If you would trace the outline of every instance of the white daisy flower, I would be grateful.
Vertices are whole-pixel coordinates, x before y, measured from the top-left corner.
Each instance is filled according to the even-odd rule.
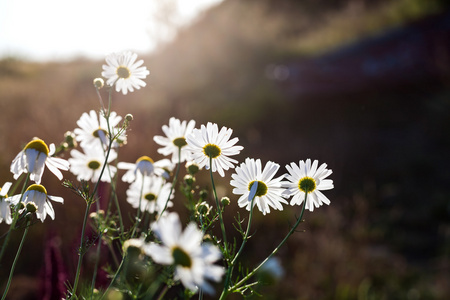
[[[117,93],[121,91],[125,96],[129,91],[133,93],[134,89],[139,89],[146,86],[146,84],[143,80],[150,73],[145,66],[141,66],[143,63],[143,59],[136,62],[137,54],[129,51],[120,53],[112,53],[105,58],[107,64],[102,66],[103,70],[102,74],[107,80],[107,84],[110,86],[115,85]]]
[[[90,147],[96,147],[100,145],[108,145],[109,141],[108,132],[108,121],[111,132],[113,136],[118,135],[113,143],[113,147],[115,147],[126,142],[126,133],[124,129],[116,127],[122,119],[122,117],[118,116],[116,112],[111,112],[108,120],[105,117],[102,113],[97,114],[94,110],[91,110],[88,115],[85,111],[77,122],[77,124],[80,128],[74,129],[77,141],[80,142],[80,146],[85,148]]]
[[[11,224],[12,222],[10,206],[10,201],[8,198],[7,194],[12,184],[11,182],[6,182],[0,189],[0,222],[1,224],[4,219],[6,224]]]
[[[69,162],[61,158],[52,157],[56,149],[54,144],[50,144],[50,149],[42,139],[32,139],[14,159],[9,170],[14,174],[14,179],[17,179],[23,173],[30,173],[30,179],[40,185],[45,166],[54,174],[56,175],[59,180],[62,180],[63,176],[60,170],[69,170]]]
[[[70,155],[71,153],[72,158],[68,158],[71,165],[70,171],[77,176],[77,180],[80,181],[82,180],[96,182],[98,181],[102,169],[105,162],[105,154],[102,148],[93,148],[89,147],[87,148],[83,148],[84,152],[83,153],[75,149],[71,150]],[[116,173],[117,169],[115,166],[109,165],[109,169],[111,173],[111,177],[110,176],[107,167],[105,170],[100,180],[104,182],[111,182],[111,178]],[[107,163],[110,163],[117,158],[117,153],[111,148]]]
[[[318,161],[315,159],[311,166],[311,160],[307,158],[306,162],[300,160],[298,165],[292,162],[290,165],[286,165],[286,168],[290,174],[286,174],[286,178],[290,181],[285,184],[287,189],[283,194],[286,196],[293,196],[289,205],[301,205],[305,198],[305,191],[308,195],[306,202],[306,209],[313,211],[315,206],[317,208],[324,203],[328,205],[331,204],[329,200],[320,190],[329,190],[333,188],[333,181],[325,178],[332,174],[331,170],[326,169],[327,164],[323,163],[318,169]]]
[[[50,200],[60,203],[64,203],[63,197],[52,196],[48,195],[46,190],[44,186],[37,184],[31,184],[26,190],[23,196],[20,194],[12,196],[9,198],[12,204],[17,205],[19,201],[25,202],[25,206],[28,203],[33,203],[37,206],[36,217],[43,222],[48,214],[54,221],[55,213]]]
[[[203,236],[202,232],[194,222],[190,223],[183,232],[179,218],[176,213],[170,213],[166,216],[162,217],[156,222],[152,224],[152,228],[156,235],[161,240],[162,244],[151,243],[143,247],[145,253],[149,256],[157,263],[165,265],[175,265],[175,279],[179,279],[184,286],[191,291],[195,292],[201,289],[205,292],[211,294],[215,293],[212,287],[207,281],[208,279],[216,282],[220,281],[224,273],[224,268],[213,264],[221,258],[221,252],[216,246],[209,244],[202,244]]]
[[[243,147],[241,146],[233,146],[238,142],[238,138],[230,139],[233,130],[226,127],[222,127],[219,133],[218,125],[208,122],[206,126],[201,125],[201,129],[193,129],[192,133],[185,138],[188,144],[187,148],[192,154],[191,159],[195,161],[200,167],[210,168],[210,156],[212,159],[212,171],[217,172],[224,178],[224,170],[228,170],[230,168],[234,168],[233,164],[238,162],[235,160],[228,157],[230,156],[239,154]]]
[[[165,125],[162,126],[162,129],[166,136],[154,136],[154,141],[158,144],[165,147],[156,150],[161,154],[167,156],[172,155],[172,162],[176,163],[183,162],[189,160],[190,152],[186,150],[186,136],[191,133],[195,126],[195,121],[193,120],[189,121],[188,123],[172,117],[169,121],[169,126]],[[179,158],[179,152],[181,148],[180,159]]]
[[[250,210],[252,196],[254,196],[253,206],[257,206],[258,208],[264,215],[270,212],[270,207],[276,210],[283,210],[281,203],[288,204],[288,202],[283,198],[282,194],[285,189],[282,186],[282,180],[284,176],[282,176],[275,178],[274,177],[280,166],[276,163],[269,161],[262,170],[261,159],[255,160],[248,158],[235,169],[236,173],[231,175],[233,179],[229,182],[234,187],[233,193],[241,196],[238,200],[239,207],[246,207],[247,210]],[[256,191],[254,186],[257,183]],[[251,192],[253,186],[253,194]]]
[[[170,173],[174,167],[173,163],[169,160],[165,159],[155,162],[151,158],[147,156],[143,156],[137,159],[136,163],[119,162],[117,166],[119,169],[128,170],[122,177],[122,181],[126,182],[131,183],[143,177],[148,177],[153,175],[162,176],[166,179],[169,179]]]
[[[163,177],[156,176],[152,176],[150,177],[145,177],[132,183],[129,188],[126,192],[127,196],[127,202],[131,204],[133,208],[139,208],[140,204],[140,211],[147,211],[150,213],[160,212],[166,207],[166,203],[168,200],[167,207],[172,207],[173,203],[169,200],[174,198],[174,194],[173,193],[169,196],[171,188],[171,183],[166,183]]]

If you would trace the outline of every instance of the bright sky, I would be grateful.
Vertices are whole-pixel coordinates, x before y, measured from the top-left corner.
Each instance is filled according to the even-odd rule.
[[[179,17],[172,21],[177,24],[185,24],[192,20],[203,10],[223,0],[0,0],[0,58],[11,56],[29,60],[64,60],[82,56],[101,60],[108,53],[126,50],[134,51],[139,53],[151,51],[155,46],[155,42],[159,39],[170,39],[173,32],[158,26],[156,20],[165,14],[156,13],[173,2],[178,2]]]

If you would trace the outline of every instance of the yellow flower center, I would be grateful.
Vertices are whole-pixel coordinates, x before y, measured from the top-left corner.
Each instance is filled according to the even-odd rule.
[[[218,157],[221,153],[221,149],[216,145],[212,144],[208,144],[204,146],[203,149],[204,154],[209,157],[214,158]]]
[[[31,141],[24,147],[24,150],[30,149],[34,149],[38,151],[43,153],[48,156],[49,150],[48,146],[46,144],[43,140],[39,139],[35,139]]]
[[[174,145],[180,148],[186,145],[187,145],[186,139],[184,137],[180,137],[178,138],[177,138],[172,141]]]
[[[184,267],[190,268],[192,264],[192,261],[190,257],[184,250],[177,246],[176,245],[173,249],[172,247],[172,255],[174,259],[174,264],[176,265],[180,265]]]
[[[88,167],[93,170],[97,170],[101,165],[101,163],[97,161],[93,160],[94,161],[90,161],[88,164]]]
[[[154,162],[150,157],[146,156],[141,156],[141,157],[137,159],[136,164],[137,164],[142,161],[147,161],[153,164]]]
[[[251,181],[248,186],[248,190],[250,191],[254,183],[257,182],[258,186],[257,185],[257,190],[255,196],[256,197],[260,197],[266,195],[268,190],[267,186],[264,182],[260,181]]]
[[[127,67],[123,66],[119,66],[116,70],[116,74],[117,74],[119,78],[128,79],[130,77],[131,73],[129,69]]]
[[[47,191],[46,191],[45,187],[39,184],[33,184],[29,186],[26,190],[27,191],[33,191],[33,190],[38,192],[43,193],[47,195]]]
[[[314,178],[310,177],[304,177],[299,180],[298,187],[301,191],[309,193],[313,192],[316,188],[316,182]]]

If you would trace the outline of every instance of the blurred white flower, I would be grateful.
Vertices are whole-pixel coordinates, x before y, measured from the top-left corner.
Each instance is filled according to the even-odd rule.
[[[118,116],[116,112],[111,112],[108,121],[102,113],[97,114],[93,109],[88,113],[84,112],[77,122],[79,128],[73,129],[76,136],[76,140],[80,143],[80,146],[84,148],[91,147],[107,146],[109,142],[108,132],[108,122],[109,124],[110,130],[113,136],[117,136],[112,146],[116,147],[120,144],[126,142],[126,133],[124,129],[116,127],[122,119],[122,116]]]
[[[9,198],[12,204],[17,205],[21,201],[25,203],[25,205],[28,203],[33,203],[37,206],[36,217],[43,222],[48,214],[53,220],[55,217],[55,213],[50,200],[60,203],[64,203],[63,197],[52,196],[48,195],[46,190],[44,186],[37,184],[31,184],[26,190],[23,196],[20,194],[12,196]]]
[[[274,177],[280,166],[276,163],[269,161],[262,170],[261,159],[255,159],[248,158],[239,166],[235,170],[236,173],[231,175],[233,179],[229,182],[234,187],[233,193],[241,196],[238,200],[239,207],[246,207],[247,210],[250,210],[251,200],[254,195],[253,206],[257,206],[258,208],[264,215],[270,212],[270,207],[276,210],[283,210],[281,203],[288,204],[288,203],[282,196],[283,191],[286,189],[282,187],[282,180],[284,176],[282,176],[275,178]],[[251,188],[256,184],[257,184],[256,190]],[[251,194],[252,189],[254,194]]]
[[[54,174],[56,175],[59,180],[62,180],[63,176],[60,170],[69,170],[69,162],[61,158],[52,157],[56,149],[54,144],[50,144],[50,150],[44,141],[40,139],[32,139],[14,159],[9,170],[14,174],[14,179],[17,179],[23,173],[30,173],[30,180],[34,181],[35,183],[40,184],[45,166]]]
[[[169,160],[165,159],[154,162],[149,156],[143,156],[137,159],[136,163],[120,162],[117,164],[118,169],[128,170],[122,177],[122,181],[126,182],[131,183],[137,180],[141,180],[143,177],[147,177],[155,175],[164,177],[166,179],[170,178],[170,173],[174,167],[173,163]]]
[[[72,158],[68,158],[71,165],[70,172],[77,176],[77,180],[80,181],[82,180],[96,182],[98,181],[102,169],[105,162],[105,154],[102,148],[96,148],[88,147],[83,149],[84,153],[81,152],[75,149],[71,150],[70,155],[71,153]],[[104,182],[111,182],[111,177],[115,177],[114,176],[117,170],[115,166],[110,165],[106,166],[105,170],[100,180]],[[108,158],[108,164],[117,158],[117,153],[111,148]]]
[[[171,183],[166,183],[163,177],[156,176],[149,177],[144,177],[132,183],[126,193],[127,195],[127,202],[131,204],[133,208],[138,208],[142,211],[147,211],[150,213],[161,212],[166,206],[167,201],[167,207],[172,207],[173,203],[169,200],[174,198],[174,193],[171,194],[170,199],[169,198],[171,187]]]
[[[230,156],[239,154],[243,147],[234,145],[238,142],[238,138],[230,139],[233,130],[223,126],[219,132],[218,125],[208,122],[206,126],[202,124],[200,129],[193,129],[192,133],[185,138],[188,144],[187,148],[192,154],[191,159],[195,161],[200,167],[210,168],[210,156],[212,159],[212,171],[217,172],[224,178],[224,170],[228,170],[230,168],[234,168],[234,165],[237,161],[228,157]]]
[[[208,279],[216,282],[220,281],[224,273],[224,268],[213,264],[221,258],[221,252],[216,246],[209,244],[202,244],[203,234],[193,222],[189,224],[183,232],[179,218],[175,212],[162,217],[156,222],[152,224],[152,228],[156,235],[161,240],[162,244],[151,243],[143,247],[145,253],[149,256],[157,263],[165,265],[175,265],[175,279],[179,279],[184,286],[194,292],[201,288],[205,293],[214,294],[213,288],[207,281]]]
[[[142,80],[150,73],[145,66],[141,66],[143,63],[143,59],[136,62],[137,54],[129,51],[126,51],[121,53],[112,53],[105,58],[107,64],[102,66],[103,70],[102,75],[107,79],[107,83],[110,87],[115,84],[116,92],[122,92],[125,96],[129,91],[132,92],[136,89],[140,89],[140,87],[145,87],[146,83]]]
[[[6,224],[11,224],[12,222],[10,206],[10,200],[6,197],[8,197],[7,194],[12,184],[11,182],[7,182],[3,184],[3,185],[0,189],[0,224],[4,219]]]
[[[165,147],[156,150],[161,154],[167,156],[172,155],[171,159],[173,163],[183,162],[189,160],[190,152],[186,150],[186,136],[191,133],[195,126],[195,122],[196,121],[192,120],[187,123],[186,121],[182,121],[182,122],[178,119],[171,117],[169,121],[169,126],[165,125],[162,126],[162,129],[166,136],[154,136],[154,141],[158,144]],[[179,160],[179,152],[181,149],[180,158]]]
[[[293,162],[289,165],[286,165],[286,168],[290,174],[286,174],[286,179],[291,182],[286,182],[286,186],[287,190],[283,193],[286,196],[293,196],[289,205],[301,205],[305,198],[305,191],[308,195],[306,202],[306,209],[313,211],[315,206],[317,208],[324,203],[328,205],[331,204],[329,200],[320,190],[329,190],[333,188],[333,181],[325,178],[332,174],[331,170],[326,169],[327,164],[323,163],[318,169],[318,161],[315,159],[311,166],[311,160],[307,158],[306,162],[300,160],[298,165]]]

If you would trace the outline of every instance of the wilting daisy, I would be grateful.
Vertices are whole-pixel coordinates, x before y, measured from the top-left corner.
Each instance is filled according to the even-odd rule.
[[[158,144],[165,147],[156,150],[161,154],[167,156],[172,155],[172,162],[176,163],[185,161],[189,160],[190,152],[186,150],[186,136],[191,133],[195,126],[195,121],[193,120],[189,121],[188,123],[172,117],[169,121],[169,126],[165,125],[162,126],[162,129],[166,136],[154,136],[154,141]],[[181,153],[178,152],[181,150]]]
[[[127,195],[127,202],[131,204],[133,208],[139,208],[140,204],[140,211],[147,211],[150,213],[161,212],[166,206],[167,201],[167,207],[172,207],[173,203],[170,201],[174,196],[173,192],[169,198],[171,187],[171,183],[166,183],[163,177],[153,176],[150,177],[145,177],[132,183],[126,193]]]
[[[148,177],[153,175],[162,176],[167,179],[169,178],[169,174],[173,169],[173,165],[169,159],[165,159],[155,162],[148,156],[143,156],[137,159],[136,163],[120,162],[117,165],[119,169],[127,170],[127,172],[123,175],[122,180],[125,182],[131,183],[142,177]]]
[[[64,203],[63,197],[52,196],[48,195],[46,190],[44,186],[37,184],[31,184],[26,190],[23,196],[20,194],[12,196],[9,198],[12,204],[16,205],[20,201],[24,202],[25,204],[29,203],[33,203],[37,206],[36,217],[43,222],[48,214],[53,220],[55,217],[55,213],[50,200],[60,203]]]
[[[14,159],[9,170],[14,174],[14,179],[16,179],[23,173],[30,173],[30,179],[38,184],[40,183],[44,170],[45,165],[54,174],[56,175],[59,180],[62,180],[63,176],[60,170],[69,170],[69,162],[61,158],[52,157],[56,149],[54,144],[50,144],[50,149],[44,141],[40,139],[32,139]]]
[[[286,165],[286,168],[290,174],[286,174],[286,178],[290,181],[286,183],[287,190],[283,194],[286,196],[293,196],[290,202],[290,205],[299,205],[304,201],[306,191],[308,195],[305,208],[311,211],[320,206],[324,203],[328,205],[330,201],[320,190],[329,190],[333,188],[333,181],[325,178],[332,174],[331,170],[326,169],[327,165],[324,163],[318,167],[318,161],[315,159],[311,166],[311,160],[307,158],[306,162],[300,160],[298,165],[292,162],[290,165]]]
[[[112,53],[105,58],[107,64],[102,66],[103,70],[102,74],[107,80],[107,84],[111,86],[115,84],[117,93],[121,91],[125,96],[129,91],[133,93],[134,89],[139,89],[146,86],[146,84],[143,80],[150,73],[145,66],[141,66],[143,63],[143,59],[136,62],[137,54],[129,51],[119,53]]]
[[[282,196],[283,191],[286,190],[282,187],[282,183],[283,176],[275,178],[274,177],[280,166],[276,163],[269,161],[266,164],[263,170],[260,159],[255,160],[248,157],[240,166],[236,167],[236,173],[231,175],[233,179],[229,183],[236,188],[232,189],[234,194],[241,195],[238,201],[239,207],[245,207],[249,211],[251,207],[251,199],[253,194],[250,193],[255,184],[257,184],[256,191],[253,189],[254,196],[253,206],[257,206],[258,208],[264,215],[270,212],[270,207],[276,210],[283,210],[281,203],[288,204],[288,203]]]
[[[187,148],[192,154],[191,159],[195,161],[201,167],[210,168],[210,156],[212,159],[212,171],[214,172],[218,171],[221,176],[224,177],[224,170],[228,170],[230,168],[234,168],[234,163],[238,163],[236,160],[229,158],[229,156],[238,154],[244,148],[241,146],[233,146],[238,142],[238,138],[230,139],[233,130],[223,126],[219,132],[218,125],[208,122],[206,126],[202,124],[200,129],[193,129],[192,133],[185,138],[188,144]]]
[[[7,201],[7,194],[12,184],[11,182],[7,182],[3,184],[3,185],[0,189],[0,224],[4,219],[6,224],[11,224],[12,222],[10,206],[10,203],[9,198]]]
[[[212,294],[214,291],[211,285],[206,280],[220,281],[224,273],[224,268],[213,264],[221,258],[221,252],[216,246],[209,244],[202,244],[203,234],[198,228],[195,223],[190,223],[183,232],[179,218],[176,213],[171,213],[166,216],[160,218],[157,222],[153,223],[152,228],[156,235],[161,240],[162,244],[151,243],[145,246],[143,251],[157,263],[165,265],[175,265],[175,279],[179,279],[186,288],[195,292],[200,288],[205,292]]]
[[[77,180],[79,181],[83,180],[87,181],[92,180],[92,182],[98,182],[101,171],[105,162],[105,154],[102,148],[93,148],[89,147],[84,149],[83,147],[84,153],[81,152],[75,149],[71,150],[70,155],[71,153],[72,158],[68,158],[71,165],[70,171],[77,176]],[[109,165],[109,171],[107,166],[100,181],[106,182],[110,182],[117,170],[115,166]],[[117,153],[111,148],[107,163],[109,163],[116,159]]]
[[[118,135],[113,144],[113,148],[125,142],[126,142],[126,132],[121,128],[116,127],[122,119],[122,117],[118,116],[116,112],[111,112],[108,120],[101,113],[99,114],[93,110],[91,110],[88,115],[85,111],[77,122],[77,125],[81,128],[76,128],[74,132],[76,136],[76,140],[79,142],[81,147],[96,147],[102,144],[104,145],[108,145],[108,122],[110,130],[113,136]]]

